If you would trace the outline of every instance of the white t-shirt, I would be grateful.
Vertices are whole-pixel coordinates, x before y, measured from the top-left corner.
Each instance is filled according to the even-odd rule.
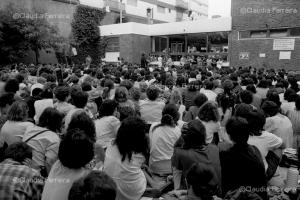
[[[214,101],[215,103],[217,95],[214,91],[210,90],[207,90],[203,88],[200,90],[200,93],[203,93],[208,99],[208,101]]]
[[[266,171],[268,167],[268,164],[266,160],[266,157],[269,151],[272,150],[279,148],[282,144],[283,143],[282,139],[274,134],[271,133],[264,130],[260,136],[250,136],[248,140],[248,144],[255,146],[258,148],[262,156]]]
[[[106,148],[110,146],[112,142],[115,138],[117,134],[118,128],[119,130],[120,123],[119,119],[114,116],[105,116],[95,121],[96,133],[97,143],[101,145],[104,148]]]
[[[35,110],[35,114],[34,119],[36,123],[37,125],[39,121],[39,119],[40,117],[43,112],[46,108],[50,107],[54,108],[53,99],[43,99],[41,100],[35,101],[34,106]]]
[[[174,127],[167,126],[163,126],[157,127],[153,132],[153,128],[159,124],[161,123],[155,123],[151,126],[149,134],[150,142],[150,156],[149,163],[150,165],[155,162],[166,160],[171,160],[174,150],[174,145],[179,138],[181,134],[181,130],[178,126]]]

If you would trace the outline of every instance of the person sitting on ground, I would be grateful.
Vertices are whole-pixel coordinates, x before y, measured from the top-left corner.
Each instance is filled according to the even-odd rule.
[[[296,110],[290,111],[287,114],[287,115],[290,120],[292,124],[293,130],[293,148],[298,149],[300,146],[300,122],[300,95],[297,95],[295,103],[296,108],[294,109]]]
[[[139,200],[145,191],[147,183],[146,178],[141,168],[141,167],[145,160],[146,154],[149,152],[148,141],[146,134],[146,126],[145,122],[141,119],[136,117],[129,117],[123,121],[118,131],[116,139],[113,145],[109,147],[106,151],[104,166],[104,170],[116,183],[118,187],[117,195],[116,200]]]
[[[67,86],[59,86],[54,90],[55,97],[58,101],[54,104],[54,108],[55,108],[65,116],[66,116],[68,112],[74,108],[75,107],[67,102],[70,95],[70,88]]]
[[[250,133],[250,128],[248,123],[245,118],[237,117],[233,117],[226,123],[226,129],[228,134],[230,138],[233,143],[233,146],[226,150],[220,151],[220,158],[222,173],[222,191],[224,196],[228,191],[233,191],[242,187],[251,187],[255,193],[261,196],[263,200],[267,199],[267,181],[266,177],[265,168],[262,157],[259,150],[255,146],[249,145],[247,143]]]
[[[3,126],[7,119],[7,115],[9,110],[11,106],[14,102],[14,94],[12,93],[6,93],[0,96],[0,131],[2,127]]]
[[[159,90],[156,86],[152,85],[148,87],[147,91],[147,95],[148,99],[140,101],[140,108],[141,118],[146,121],[147,124],[151,124],[160,121],[162,116],[162,111],[165,105],[165,103],[158,98],[159,96]]]
[[[120,86],[122,87],[118,87],[115,92],[115,100],[118,104],[118,107],[133,107],[131,108],[135,109],[135,106],[132,100],[128,99],[129,97],[128,90],[124,87]]]
[[[266,122],[264,128],[265,131],[272,133],[276,135],[282,139],[287,148],[292,148],[293,144],[293,131],[292,124],[288,117],[287,117],[283,115],[279,112],[280,110],[279,106],[275,103],[271,101],[267,101],[263,103],[262,108],[266,117]]]
[[[85,108],[87,104],[88,100],[88,95],[86,92],[75,90],[72,92],[71,93],[71,97],[72,103],[75,107],[69,111],[67,115],[65,116],[65,120],[63,129],[63,133],[65,133],[71,120],[74,113],[78,111],[84,111],[88,113],[88,115],[92,117],[91,113],[87,110]]]
[[[215,102],[209,101],[208,101],[200,107],[198,115],[198,117],[205,127],[206,129],[206,142],[209,143],[213,143],[217,144],[220,139],[219,134],[221,130],[220,117],[217,105]]]
[[[187,88],[184,89],[182,93],[182,99],[184,106],[185,104],[186,110],[187,112],[192,105],[193,107],[193,101],[196,95],[197,96],[200,92],[199,93],[200,88],[200,84],[199,81],[191,81],[193,82],[189,82]]]
[[[100,118],[95,121],[96,133],[96,140],[98,144],[99,144],[105,149],[111,146],[112,141],[114,140],[117,134],[118,129],[120,125],[120,121],[119,120],[116,116],[117,116],[117,103],[114,101],[109,99],[104,101],[99,109],[99,117]]]
[[[248,140],[248,144],[255,146],[258,148],[262,156],[268,180],[274,175],[277,169],[280,159],[280,157],[275,154],[275,159],[277,160],[276,165],[268,165],[267,158],[267,156],[270,151],[274,152],[278,150],[280,151],[279,154],[281,154],[281,150],[285,147],[284,146],[282,139],[274,134],[268,132],[263,130],[266,121],[265,117],[262,112],[256,111],[251,111],[248,116],[247,119],[248,122],[250,127],[250,136]]]
[[[175,190],[188,188],[185,181],[189,170],[193,165],[195,163],[202,163],[206,165],[210,165],[214,170],[216,174],[217,179],[216,183],[218,184],[219,190],[214,194],[221,195],[221,172],[218,147],[212,144],[206,144],[206,131],[204,125],[198,120],[194,120],[184,125],[182,129],[182,136],[175,145],[174,153],[172,159],[172,164],[174,179],[174,188]]]
[[[87,175],[90,171],[84,168],[94,157],[94,144],[92,140],[88,137],[87,133],[79,129],[72,129],[67,132],[63,137],[59,147],[58,155],[58,159],[52,167],[47,180],[44,187],[42,195],[42,200],[67,200],[70,189],[74,181]]]
[[[28,107],[25,101],[17,101],[12,104],[12,105],[9,110],[7,116],[7,120],[4,124],[1,129],[0,136],[0,147],[2,147],[5,145],[9,146],[10,145],[17,142],[21,142],[23,136],[27,128],[34,126],[34,124],[30,122],[27,121],[28,113]]]
[[[181,93],[179,89],[173,89],[170,99],[169,103],[174,104],[177,106],[179,114],[180,114],[179,120],[181,120],[181,122],[185,113],[186,109],[182,102],[182,97]]]
[[[34,105],[35,109],[35,113],[34,120],[36,124],[40,123],[38,121],[40,117],[40,116],[47,107],[54,107],[53,97],[53,93],[50,85],[45,85],[45,86],[42,93],[41,94],[41,98],[43,99],[35,101]]]
[[[281,104],[281,112],[282,114],[287,116],[287,113],[291,111],[295,110],[295,102],[297,95],[295,91],[292,89],[290,88],[286,90],[284,94],[284,99],[286,101]]]
[[[253,100],[251,104],[258,109],[261,107],[261,103],[262,101],[261,97],[257,94],[256,90],[256,86],[255,88],[254,84],[251,84],[247,86],[246,89],[247,90],[251,92],[253,97]]]
[[[259,109],[257,108],[252,105],[253,99],[253,95],[250,91],[246,90],[243,90],[239,95],[241,103],[247,104],[253,106],[253,109],[256,109],[254,110]]]
[[[178,125],[177,121],[179,120],[179,115],[178,110],[175,104],[169,104],[165,106],[162,112],[162,118],[160,123],[154,123],[150,128],[149,134],[150,142],[150,151],[149,166],[153,173],[159,175],[159,177],[165,177],[172,173],[171,164],[171,158],[173,154],[174,150],[174,145],[181,135],[181,129]]]
[[[22,141],[27,143],[33,150],[33,160],[37,165],[39,170],[47,170],[43,172],[48,174],[52,166],[57,159],[58,151],[60,140],[59,135],[61,132],[62,122],[63,118],[62,114],[55,109],[50,107],[45,109],[40,117],[38,126],[29,127],[24,134]],[[44,176],[46,174],[41,174]]]
[[[24,199],[40,200],[44,184],[44,179],[40,175],[38,171],[31,167],[32,151],[31,147],[25,143],[21,142],[18,142],[11,145],[6,149],[5,154],[5,160],[0,163],[0,199],[19,199],[17,200]]]
[[[204,82],[204,89],[203,87],[200,91],[200,93],[202,93],[207,96],[209,102],[210,101],[215,101],[217,96],[217,94],[212,90],[214,90],[214,86],[213,82],[207,79]]]
[[[74,182],[71,189],[70,189],[68,197],[68,200],[101,200],[99,199],[108,200],[115,200],[117,191],[117,187],[115,183],[108,175],[103,172],[97,171],[92,171],[86,176]]]
[[[185,114],[184,119],[185,122],[189,122],[197,118],[200,108],[204,103],[208,101],[207,97],[205,97],[207,96],[201,93],[199,93],[194,99],[194,106],[192,106],[190,107],[188,112]]]

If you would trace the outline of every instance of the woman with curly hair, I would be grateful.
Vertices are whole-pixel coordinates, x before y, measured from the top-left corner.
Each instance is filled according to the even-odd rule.
[[[220,117],[217,105],[215,102],[209,101],[200,107],[200,109],[198,115],[198,117],[205,127],[206,129],[206,142],[208,143],[212,143],[214,138],[214,137],[218,137],[218,133],[220,132]]]

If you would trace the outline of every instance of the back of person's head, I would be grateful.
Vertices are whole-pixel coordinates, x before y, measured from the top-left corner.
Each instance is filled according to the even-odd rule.
[[[254,84],[249,84],[251,85],[247,85],[246,90],[247,90],[253,93],[254,94],[256,94],[257,90],[256,92],[256,86],[255,88]]]
[[[49,107],[44,110],[39,119],[39,126],[42,127],[46,128],[54,132],[59,133],[61,130],[63,118],[63,116],[59,111],[54,108]]]
[[[128,99],[128,90],[124,87],[120,86],[122,87],[118,87],[115,92],[115,98],[116,102],[123,103],[121,102],[126,102]]]
[[[0,96],[0,108],[3,108],[7,106],[7,105],[9,106],[13,104],[15,100],[14,99],[14,94],[12,93],[4,93],[4,94]]]
[[[139,88],[135,87],[132,87],[129,91],[129,95],[131,98],[132,99],[135,101],[139,101],[140,97],[141,97],[141,93]]]
[[[85,111],[78,111],[73,114],[70,122],[68,126],[68,130],[77,129],[83,130],[90,138],[92,141],[96,141],[96,131],[94,122]]]
[[[146,91],[146,94],[149,100],[151,101],[155,101],[159,96],[159,90],[156,86],[152,85],[148,87]]]
[[[289,102],[291,102],[295,101],[296,95],[297,95],[295,91],[296,90],[294,90],[290,88],[289,88],[285,91],[284,95],[284,99]]]
[[[81,85],[83,91],[86,92],[91,91],[92,90],[92,86],[90,82],[85,81],[85,83],[84,81]]]
[[[207,80],[204,81],[204,83],[205,89],[210,90],[211,90],[215,87],[214,86],[213,82],[207,79]]]
[[[195,105],[196,106],[200,108],[203,104],[207,102],[208,100],[207,96],[202,93],[198,94],[197,94],[193,100],[193,101]]]
[[[296,110],[299,111],[300,111],[300,95],[297,95],[296,98],[295,102]]]
[[[209,101],[208,101],[201,106],[199,111],[198,116],[201,121],[207,122],[211,121],[215,122],[219,121],[220,117],[217,105],[215,102]]]
[[[121,82],[120,85],[121,87],[125,87],[128,91],[129,90],[133,87],[133,83],[129,80],[125,80]]]
[[[17,79],[9,79],[6,83],[4,87],[5,92],[10,93],[16,93],[19,89],[19,83]]]
[[[243,144],[241,145],[247,144],[248,139],[250,134],[250,128],[248,123],[246,119],[245,118],[237,117],[231,117],[233,118],[229,119],[226,125],[226,130],[232,141],[236,144]]]
[[[110,88],[108,89],[110,90],[114,88],[114,82],[110,79],[108,79],[104,81],[104,87]]]
[[[112,116],[116,110],[118,104],[113,100],[110,100],[108,99],[104,101],[100,107],[98,113],[99,111],[99,117],[101,118],[107,116]]]
[[[278,113],[280,108],[275,102],[271,101],[266,101],[262,104],[261,108],[264,112],[266,114],[264,115],[268,117],[272,117],[274,116]]]
[[[102,200],[100,199],[107,200],[115,200],[117,191],[117,187],[114,181],[108,175],[103,172],[97,171],[91,171],[88,175],[74,182],[69,192],[68,200]]]
[[[272,89],[268,91],[266,96],[268,101],[271,101],[275,103],[280,107],[281,105],[281,103],[279,95],[276,89]]]
[[[182,133],[182,137],[184,141],[184,148],[189,149],[194,148],[198,148],[206,144],[206,130],[204,125],[203,125],[201,121],[197,120],[194,120],[184,125],[183,126],[181,131]]]
[[[75,107],[80,108],[84,108],[86,105],[88,101],[88,94],[86,92],[80,91],[74,91],[76,92],[72,92],[71,96],[72,100],[72,104],[73,103]]]
[[[162,112],[162,114],[161,123],[155,126],[152,131],[154,132],[158,127],[165,126],[175,127],[177,124],[177,122],[179,119],[180,114],[178,113],[178,109],[176,105],[174,104],[167,104],[164,108]]]
[[[253,95],[250,91],[246,90],[242,91],[241,91],[239,95],[240,95],[240,98],[243,103],[247,104],[251,104],[253,100]]]
[[[58,158],[62,165],[68,168],[73,169],[79,169],[83,167],[87,164],[93,159],[94,155],[94,144],[92,140],[90,138],[87,133],[86,134],[83,130],[77,129],[72,129],[67,131],[67,132],[62,139],[59,148],[58,154]]]
[[[37,98],[41,98],[41,95],[43,91],[43,89],[39,88],[34,88],[32,91],[32,96]]]
[[[234,87],[233,81],[229,79],[226,79],[222,84],[223,90],[224,88],[224,93],[226,94],[230,93],[230,92]]]
[[[15,122],[22,121],[26,121],[28,116],[28,111],[29,109],[27,103],[24,101],[17,101],[13,103],[8,111],[7,118],[7,120],[12,121],[17,121]]]
[[[234,116],[237,117],[247,118],[246,117],[251,111],[253,111],[253,107],[251,105],[243,103],[236,105],[235,110]]]
[[[147,153],[149,148],[148,145],[148,140],[146,134],[146,124],[141,118],[137,117],[128,117],[122,122],[117,134],[115,142],[116,146],[117,146],[122,157],[122,161],[124,161],[127,157],[127,159],[131,160],[133,152],[134,153],[140,153],[144,155],[144,157]]]
[[[214,195],[216,195],[218,190],[218,185],[220,184],[218,180],[217,175],[213,167],[210,165],[203,163],[194,163],[191,168],[188,170],[186,178],[187,183],[191,188],[196,196],[206,200],[212,200]]]
[[[250,129],[250,133],[251,135],[260,136],[264,126],[266,122],[266,119],[264,115],[261,111],[252,111],[248,114],[247,119]]]
[[[257,87],[262,88],[268,88],[269,84],[269,83],[266,79],[262,79],[258,84]]]
[[[32,149],[27,143],[23,142],[17,142],[12,144],[7,147],[4,153],[4,159],[11,159],[18,162],[22,163],[26,159],[32,159]]]
[[[70,94],[70,87],[66,86],[58,86],[54,91],[55,97],[60,101],[66,101],[67,98]]]
[[[135,110],[131,107],[127,106],[122,106],[118,108],[118,111],[120,114],[119,120],[122,121],[127,118],[131,116],[135,116],[136,114]]]

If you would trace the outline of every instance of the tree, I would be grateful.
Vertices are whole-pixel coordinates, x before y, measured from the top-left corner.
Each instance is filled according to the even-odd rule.
[[[104,49],[105,45],[104,40],[102,40],[100,36],[100,32],[99,28],[100,22],[105,16],[105,11],[99,9],[81,5],[78,5],[74,14],[73,21],[71,25],[72,27],[72,34],[73,46],[75,46],[78,54],[75,59],[75,62],[84,63],[85,59],[88,55],[92,58],[94,64],[99,64],[101,57],[104,53]]]
[[[46,48],[52,48],[56,49],[59,43],[64,40],[58,35],[57,27],[52,25],[48,22],[44,11],[40,8],[34,8],[30,11],[24,8],[16,6],[15,4],[8,4],[4,9],[0,10],[0,53],[4,59],[0,62],[6,63],[10,63],[15,61],[19,58],[21,58],[27,55],[28,50],[31,50],[35,52],[35,57],[36,63],[38,63],[39,55],[39,50]]]

